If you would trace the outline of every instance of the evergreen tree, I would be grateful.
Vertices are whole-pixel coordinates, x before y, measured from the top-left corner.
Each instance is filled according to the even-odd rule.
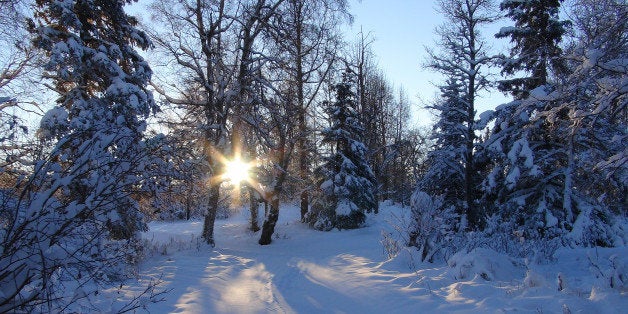
[[[453,241],[456,231],[463,230],[466,226],[466,221],[460,219],[465,207],[465,158],[467,150],[467,139],[468,103],[464,98],[464,85],[454,77],[450,77],[444,85],[440,87],[441,96],[436,103],[428,107],[438,112],[438,119],[434,125],[431,135],[432,145],[426,159],[426,170],[418,180],[416,189],[411,198],[410,206],[411,212],[411,218],[408,233],[408,245],[416,247],[420,252],[422,260],[432,261],[436,255],[446,256],[448,252],[442,248],[446,246],[452,250],[458,249],[458,244]]]
[[[49,59],[45,66],[46,76],[52,79],[54,91],[59,95],[56,107],[47,112],[41,121],[41,133],[44,138],[57,140],[52,159],[59,162],[61,171],[72,169],[81,176],[71,176],[63,189],[63,200],[76,206],[78,211],[85,211],[85,216],[103,220],[113,238],[130,238],[135,231],[146,229],[137,202],[130,197],[134,189],[142,183],[145,163],[141,158],[146,155],[143,133],[146,128],[145,118],[157,108],[151,93],[146,88],[151,76],[151,69],[133,47],[149,48],[151,43],[147,36],[135,28],[137,21],[124,12],[125,2],[107,0],[85,1],[50,1],[40,0],[36,11],[37,25],[33,24],[33,30],[38,35],[34,43],[47,53]]]
[[[417,184],[417,189],[434,196],[442,196],[444,205],[448,207],[453,205],[459,208],[464,197],[464,165],[461,161],[465,158],[467,132],[464,125],[466,114],[466,103],[462,97],[463,86],[453,78],[447,80],[447,84],[441,87],[441,98],[434,104],[428,108],[438,111],[438,119],[433,128],[431,139],[434,143],[427,157],[428,168]]]
[[[622,160],[625,148],[620,144],[625,138],[625,121],[618,117],[625,116],[625,85],[619,77],[625,77],[625,41],[612,39],[625,31],[625,14],[605,14],[609,23],[597,29],[591,41],[580,40],[568,57],[554,56],[569,61],[569,70],[559,82],[544,82],[530,90],[520,89],[522,98],[498,107],[495,113],[495,125],[482,150],[494,163],[484,183],[486,206],[495,208],[500,221],[504,221],[505,232],[516,234],[532,242],[538,241],[547,254],[560,245],[611,245],[617,240],[613,213],[622,212],[616,206],[626,202],[621,192],[625,187],[625,167],[615,161]],[[553,66],[548,62],[537,66]],[[537,73],[549,73],[549,69],[544,72],[538,69]]]
[[[93,1],[51,1],[39,0],[34,15],[35,20],[29,22],[36,44],[46,55],[44,74],[48,84],[58,95],[57,105],[43,116],[39,133],[43,138],[52,142],[50,149],[33,163],[32,173],[15,184],[16,188],[0,208],[0,216],[4,218],[0,232],[0,312],[78,312],[86,310],[75,304],[80,300],[87,302],[102,289],[101,283],[109,285],[126,277],[126,266],[137,261],[138,243],[131,239],[147,227],[133,195],[150,182],[152,164],[148,157],[151,144],[144,142],[145,118],[157,108],[150,93],[146,88],[151,75],[150,69],[133,47],[148,48],[151,44],[146,36],[135,28],[136,21],[123,12],[124,1],[99,0]],[[137,306],[141,298],[136,298],[129,307]],[[150,295],[155,285],[151,284],[145,293]]]
[[[331,154],[325,159],[325,163],[317,170],[320,177],[320,190],[321,194],[314,202],[310,211],[309,221],[316,229],[329,230],[335,227],[341,229],[359,228],[365,220],[365,213],[375,212],[378,206],[375,191],[376,184],[374,175],[366,159],[366,148],[359,138],[363,129],[356,116],[355,107],[355,96],[352,90],[352,83],[349,79],[348,74],[344,74],[343,81],[335,86],[336,94],[336,101],[328,104],[327,111],[330,117],[331,127],[322,131],[323,142],[332,146]]]
[[[565,154],[568,144],[562,133],[560,120],[565,118],[558,115],[547,116],[543,113],[558,105],[553,96],[558,86],[550,80],[551,74],[566,73],[562,51],[558,45],[562,40],[567,22],[558,21],[559,1],[513,1],[507,0],[502,2],[500,8],[507,11],[507,16],[514,20],[516,26],[502,28],[496,38],[510,37],[513,45],[510,58],[501,58],[502,73],[511,75],[520,70],[531,74],[527,77],[510,79],[499,82],[499,90],[511,92],[516,100],[498,107],[494,113],[495,125],[480,151],[483,159],[492,161],[493,165],[487,167],[487,176],[483,184],[485,191],[483,204],[502,217],[512,232],[528,239],[555,238],[564,233],[571,218],[567,217],[570,211],[555,211],[562,205],[564,170],[568,162]]]
[[[628,8],[622,1],[608,0],[583,0],[574,5],[572,14],[577,33],[575,43],[567,52],[571,71],[558,91],[559,105],[546,112],[547,116],[565,116],[563,137],[567,139],[568,146],[563,208],[573,208],[573,226],[569,231],[566,242],[572,245],[590,246],[594,245],[611,246],[622,245],[626,242],[622,221],[626,216],[628,163],[627,151],[628,134],[627,129],[628,83],[625,79],[628,75]]]
[[[533,97],[516,101],[500,106],[496,112],[495,126],[484,145],[483,152],[493,163],[483,185],[485,189],[484,200],[487,207],[493,209],[511,229],[506,232],[517,234],[521,237],[531,240],[549,239],[561,236],[570,227],[564,224],[573,219],[565,216],[572,210],[562,211],[562,207],[565,172],[567,165],[567,143],[562,123],[543,113],[543,108],[558,105],[553,98],[552,89],[547,94],[542,86],[532,92]]]
[[[514,46],[511,49],[510,58],[501,58],[502,74],[512,75],[520,71],[528,72],[530,76],[499,81],[499,90],[511,92],[515,98],[520,99],[527,97],[530,90],[547,83],[551,73],[557,74],[565,72],[565,64],[561,57],[562,51],[559,45],[569,23],[558,19],[559,8],[561,0],[503,0],[500,5],[500,9],[506,12],[506,16],[512,19],[516,25],[509,27],[503,27],[495,37],[500,38],[509,37]]]

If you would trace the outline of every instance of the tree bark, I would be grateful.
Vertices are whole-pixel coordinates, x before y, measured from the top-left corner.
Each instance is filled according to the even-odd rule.
[[[269,193],[264,193],[264,198],[266,203],[270,203],[270,209],[266,216],[262,229],[262,233],[258,243],[261,245],[269,245],[272,241],[272,237],[276,223],[277,223],[279,214],[279,197],[283,190],[283,184],[286,179],[287,173],[283,170],[289,167],[290,156],[286,154],[286,150],[290,151],[293,147],[292,146],[286,149],[286,144],[287,144],[285,135],[281,135],[280,138],[279,148],[277,151],[277,165],[279,165],[278,169],[276,169],[275,179],[275,183],[272,189]]]
[[[467,128],[465,162],[465,200],[467,207],[467,217],[473,229],[480,227],[480,215],[477,207],[474,203],[475,197],[475,170],[474,157],[475,127],[474,123],[475,119],[475,111],[474,104],[476,96],[476,81],[477,65],[475,64],[477,60],[476,37],[475,28],[477,24],[473,16],[474,13],[467,2],[468,11],[467,22],[470,29],[468,42],[469,58],[469,70],[468,81],[467,110]]]
[[[273,196],[270,201],[270,209],[268,214],[264,222],[261,236],[258,243],[261,245],[269,245],[272,241],[272,236],[274,232],[275,227],[278,220],[279,212],[279,200],[277,196]]]
[[[218,208],[219,198],[219,184],[213,184],[210,188],[208,204],[208,210],[205,216],[203,229],[203,233],[202,235],[206,242],[213,247],[215,247],[214,231],[214,227]]]
[[[186,220],[190,220],[191,216],[191,207],[192,191],[194,187],[193,184],[189,184],[188,186],[188,190],[186,202]]]
[[[258,194],[253,188],[249,186],[248,188],[249,192],[250,210],[250,230],[254,232],[256,232],[260,230],[260,228],[258,224],[258,219],[259,201]]]
[[[297,146],[299,165],[299,172],[300,178],[305,185],[300,197],[300,204],[301,222],[305,221],[305,216],[309,210],[308,179],[307,141],[307,133],[306,108],[304,92],[304,87],[305,75],[303,67],[304,60],[303,49],[303,18],[302,13],[304,1],[298,1],[294,3],[295,23],[295,39],[294,43],[296,51],[295,57],[296,73],[295,80],[297,96],[298,116],[298,123],[299,137],[297,142]]]
[[[575,166],[574,149],[574,138],[576,130],[575,129],[570,132],[568,140],[568,151],[567,149],[568,161],[567,166],[564,172],[565,172],[563,195],[563,209],[565,213],[565,219],[568,224],[572,225],[574,222],[572,207],[573,171]],[[576,128],[577,124],[573,127]]]

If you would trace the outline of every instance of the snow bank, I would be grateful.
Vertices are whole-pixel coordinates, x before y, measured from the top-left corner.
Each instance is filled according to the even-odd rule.
[[[450,269],[449,273],[457,280],[481,278],[487,281],[511,281],[517,278],[521,278],[523,274],[521,267],[515,260],[503,254],[498,253],[489,249],[477,248],[469,252],[460,252],[451,257],[447,262]]]

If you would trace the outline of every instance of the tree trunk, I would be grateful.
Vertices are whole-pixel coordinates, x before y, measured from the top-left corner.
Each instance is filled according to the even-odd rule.
[[[303,20],[302,13],[304,2],[297,2],[295,9],[295,32],[296,64],[296,75],[295,79],[297,96],[297,105],[299,110],[298,117],[298,121],[299,137],[297,143],[297,149],[299,156],[299,172],[300,178],[305,185],[300,197],[300,202],[301,220],[303,223],[309,208],[308,181],[307,138],[306,103],[305,105],[304,86],[305,76],[303,68],[303,48],[302,44],[303,28]]]
[[[279,214],[279,197],[283,190],[283,184],[286,178],[286,173],[282,170],[278,170],[275,174],[275,183],[270,193],[264,193],[264,198],[266,203],[270,203],[270,209],[266,216],[262,229],[262,232],[258,243],[261,245],[269,245],[272,241],[272,237],[276,223],[277,223]],[[286,169],[289,165],[289,156],[285,155],[286,139],[284,136],[280,136],[280,140],[277,158],[277,164],[280,165],[279,169]]]
[[[567,166],[565,170],[565,174],[563,194],[563,209],[565,213],[565,220],[564,224],[571,226],[574,222],[572,207],[573,171],[575,166],[574,151],[574,138],[576,130],[574,128],[569,136],[568,141],[568,149],[567,153],[568,157],[568,162]],[[564,229],[565,225],[562,226]]]
[[[308,176],[307,143],[307,138],[306,109],[303,102],[303,86],[302,79],[298,79],[298,83],[298,99],[300,108],[299,113],[299,124],[298,122],[299,130],[299,138],[297,142],[297,148],[299,156],[299,170],[300,178],[305,185],[300,197],[300,205],[301,221],[305,222],[305,217],[309,209]],[[298,66],[300,72],[302,67]]]
[[[467,218],[471,229],[476,229],[479,225],[479,213],[476,212],[476,207],[474,203],[474,193],[475,189],[474,182],[474,156],[473,152],[475,136],[474,129],[474,116],[475,112],[474,110],[475,88],[475,77],[472,75],[469,79],[469,84],[468,88],[469,94],[467,99],[468,103],[467,112],[467,121],[466,148],[464,166],[464,178],[465,198]]]
[[[261,245],[269,245],[272,241],[272,234],[273,236],[275,226],[278,220],[279,212],[279,198],[274,195],[270,200],[270,210],[264,222],[261,236],[258,243]]]
[[[254,232],[256,232],[260,230],[258,223],[258,219],[259,201],[258,194],[253,188],[249,186],[248,188],[249,192],[250,210],[250,230]]]
[[[299,124],[299,138],[297,142],[297,148],[299,156],[299,170],[300,178],[304,184],[304,188],[300,196],[300,205],[301,221],[305,223],[305,217],[309,209],[308,178],[307,142],[307,132],[305,110],[303,103],[303,93],[301,89],[298,93],[299,94],[300,102]],[[299,88],[302,89],[304,85],[300,84]]]
[[[474,104],[476,96],[476,78],[477,68],[475,64],[477,51],[476,48],[476,39],[474,29],[470,32],[468,45],[470,61],[469,62],[469,73],[474,73],[469,75],[468,80],[467,111],[467,115],[466,119],[467,125],[466,151],[465,156],[465,200],[468,220],[472,229],[480,228],[480,214],[477,207],[474,203],[475,197],[475,170],[474,157],[475,127],[474,123],[475,119],[475,111]]]
[[[205,216],[203,229],[203,233],[202,235],[206,242],[213,247],[215,247],[214,232],[214,226],[216,218],[218,208],[219,198],[219,184],[213,184],[210,188],[207,212]]]
[[[305,222],[305,216],[306,216],[309,209],[309,194],[306,186],[306,189],[301,193],[300,198],[300,204],[301,218],[301,222]]]
[[[194,185],[195,184],[189,183],[187,196],[186,203],[186,220],[190,220],[191,216],[192,198],[193,191],[194,187]]]

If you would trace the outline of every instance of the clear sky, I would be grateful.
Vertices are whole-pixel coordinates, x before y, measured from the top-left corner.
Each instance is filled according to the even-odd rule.
[[[402,85],[413,104],[413,123],[420,125],[429,125],[433,118],[426,110],[420,109],[437,96],[438,90],[433,84],[440,83],[441,76],[424,68],[423,64],[427,61],[426,46],[434,46],[436,38],[434,30],[437,26],[443,23],[443,19],[436,9],[436,1],[428,0],[350,0],[351,6],[350,10],[354,17],[354,22],[351,29],[347,31],[347,39],[356,38],[361,29],[365,34],[370,33],[375,40],[372,45],[379,66],[396,88]],[[478,114],[508,100],[499,92],[483,93],[478,101],[477,112]],[[496,41],[492,35],[499,29],[499,24],[487,29],[483,37],[495,47],[507,45],[503,40]]]

